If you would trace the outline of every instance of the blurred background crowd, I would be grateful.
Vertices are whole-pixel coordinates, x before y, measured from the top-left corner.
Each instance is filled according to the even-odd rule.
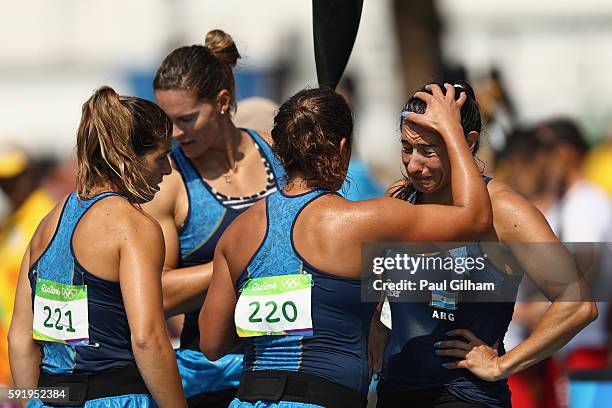
[[[339,88],[353,107],[356,125],[349,197],[359,199],[380,195],[391,182],[401,177],[399,114],[403,102],[428,79],[439,79],[448,82],[464,79],[474,86],[485,122],[478,159],[484,174],[503,180],[539,207],[562,242],[612,242],[612,77],[605,72],[612,63],[612,3],[602,0],[511,1],[461,0],[366,0],[353,54]],[[259,2],[196,0],[56,0],[52,2],[25,0],[4,4],[0,29],[0,233],[0,385],[10,383],[6,341],[20,259],[38,222],[64,194],[75,189],[74,147],[81,106],[95,88],[106,83],[122,93],[152,99],[152,77],[164,55],[177,46],[203,42],[204,33],[219,27],[232,35],[242,55],[236,73],[239,103],[235,122],[266,131],[271,127],[270,119],[279,102],[305,86],[316,86],[310,1],[263,0]],[[567,407],[567,375],[568,371],[612,368],[612,336],[608,302],[599,302],[599,318],[557,355],[510,380],[515,407]],[[537,307],[519,303],[506,343],[508,349],[525,336],[537,321]]]

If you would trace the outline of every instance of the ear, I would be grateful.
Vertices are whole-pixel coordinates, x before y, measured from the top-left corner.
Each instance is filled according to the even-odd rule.
[[[348,138],[344,137],[340,140],[340,154],[346,164],[348,164],[350,160],[351,154],[351,147]]]
[[[467,136],[466,138],[471,152],[474,153],[478,144],[479,138],[479,133],[475,131],[470,131]]]
[[[219,113],[223,114],[228,113],[231,107],[232,103],[232,97],[230,93],[227,89],[223,89],[217,94],[216,101],[217,109]]]

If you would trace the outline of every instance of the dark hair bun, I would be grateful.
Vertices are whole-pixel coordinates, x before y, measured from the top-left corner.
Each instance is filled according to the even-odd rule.
[[[236,66],[237,60],[241,57],[231,36],[223,31],[218,29],[207,32],[205,39],[205,45],[215,56],[218,59],[223,63],[228,65],[233,68]]]

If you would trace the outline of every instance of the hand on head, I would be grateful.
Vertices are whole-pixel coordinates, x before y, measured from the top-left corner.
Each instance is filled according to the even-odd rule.
[[[461,126],[461,109],[467,98],[466,92],[461,92],[459,98],[455,100],[455,87],[445,82],[444,87],[446,91],[445,94],[437,84],[429,84],[424,88],[432,93],[420,91],[413,96],[428,104],[424,114],[406,111],[402,112],[402,117],[407,121],[426,128],[436,131],[444,137],[453,135],[453,132],[444,132],[444,130],[452,127]]]

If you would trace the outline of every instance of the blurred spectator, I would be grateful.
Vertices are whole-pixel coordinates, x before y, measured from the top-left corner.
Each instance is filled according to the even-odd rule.
[[[23,254],[39,222],[53,207],[61,196],[74,188],[74,171],[71,161],[59,167],[50,161],[33,161],[21,148],[11,148],[0,152],[0,187],[6,195],[12,211],[2,223],[3,227],[0,236],[0,295],[0,385],[7,385],[11,382],[8,362],[7,335],[13,308],[14,294]]]
[[[555,188],[557,200],[545,212],[546,218],[560,240],[567,243],[580,242],[590,242],[603,243],[612,236],[612,206],[605,192],[595,184],[585,178],[582,172],[584,159],[588,151],[588,145],[578,127],[569,119],[561,118],[549,121],[539,126],[537,132],[538,138],[550,147],[547,170],[550,185]],[[571,370],[603,368],[607,362],[607,351],[608,335],[606,326],[608,307],[606,303],[598,302],[599,318],[586,328],[566,345],[562,351],[567,354],[567,368]],[[607,259],[596,259],[597,253],[584,253],[584,246],[581,246],[582,252],[577,254],[577,262],[584,272],[600,273],[592,278],[592,288],[608,286],[611,276],[606,276],[602,263]]]
[[[501,75],[498,69],[492,68],[488,75],[475,82],[475,89],[480,109],[482,113],[484,122],[487,123],[487,129],[492,148],[497,152],[501,151],[505,148],[507,138],[516,124],[516,113],[514,105],[511,100],[507,89],[502,80]]]
[[[587,269],[605,271],[597,255],[597,246],[588,244],[567,244],[573,242],[605,242],[612,230],[612,208],[608,199],[603,191],[585,178],[581,170],[588,146],[577,126],[569,119],[562,118],[548,121],[533,128],[514,131],[507,140],[502,167],[509,183],[540,208],[557,236],[573,250],[583,271]],[[608,336],[607,323],[608,304],[599,301],[599,318],[582,331],[563,348],[558,359],[552,358],[543,361],[523,373],[509,379],[513,395],[513,403],[517,406],[567,406],[567,385],[565,377],[567,370],[596,369],[606,365]],[[520,340],[521,330],[527,333],[533,329],[548,307],[546,302],[517,303],[513,320],[517,323],[509,329],[508,335],[513,344]],[[598,282],[609,282],[611,277],[600,274]]]
[[[612,195],[612,133],[610,133],[606,141],[590,151],[585,159],[584,170],[585,176],[607,192],[610,198]],[[611,128],[608,132],[612,132]]]
[[[484,169],[487,174],[492,174],[493,170],[497,168],[497,158],[506,146],[508,139],[516,125],[517,120],[516,111],[500,73],[498,69],[492,68],[488,74],[475,81],[475,91],[482,115],[483,121],[486,127],[485,140],[489,143],[481,143],[481,147],[479,151],[479,158],[484,164]]]
[[[274,117],[278,109],[279,105],[270,99],[259,97],[249,97],[238,102],[236,113],[233,119],[237,127],[248,128],[270,134],[274,124]]]
[[[547,171],[548,159],[548,153],[545,145],[536,137],[535,129],[516,129],[509,134],[496,174],[506,182],[516,191],[528,199],[542,211],[551,206],[555,198],[552,188],[546,184],[545,175]]]
[[[556,201],[545,211],[545,215],[551,226],[561,241],[570,242],[605,242],[610,235],[612,228],[612,209],[609,199],[604,191],[596,185],[585,178],[581,169],[589,147],[577,126],[569,119],[562,118],[548,121],[537,128],[537,136],[544,144],[549,146],[548,163],[546,167],[547,184],[555,191]]]

